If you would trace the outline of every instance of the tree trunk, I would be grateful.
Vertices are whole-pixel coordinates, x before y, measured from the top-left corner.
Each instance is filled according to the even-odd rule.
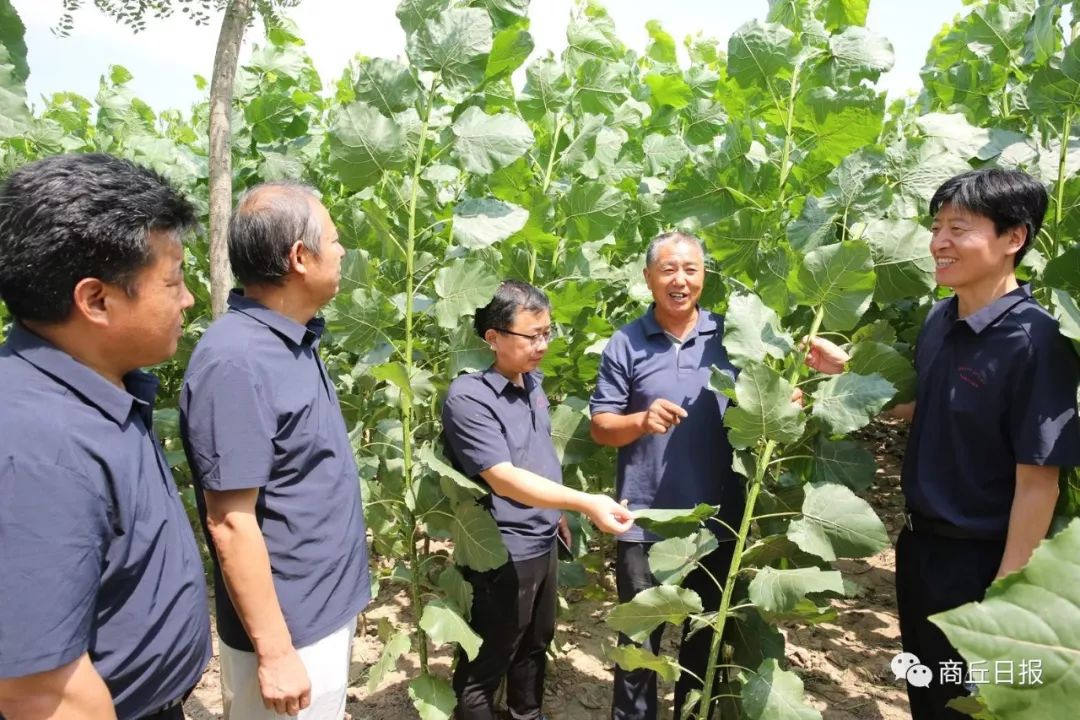
[[[211,305],[213,316],[217,317],[225,311],[232,278],[227,249],[227,234],[232,202],[231,145],[231,106],[239,53],[244,33],[252,13],[252,0],[230,0],[225,10],[215,55],[210,93],[209,136],[209,200]]]

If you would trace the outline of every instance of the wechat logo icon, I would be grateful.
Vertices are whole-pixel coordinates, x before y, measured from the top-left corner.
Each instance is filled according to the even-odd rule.
[[[933,677],[933,672],[919,661],[918,657],[911,653],[901,652],[891,660],[890,667],[896,680],[903,679],[915,687],[925,688],[929,686]]]

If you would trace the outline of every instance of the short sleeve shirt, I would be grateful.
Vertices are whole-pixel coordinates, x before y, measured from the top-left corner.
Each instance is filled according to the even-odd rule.
[[[743,484],[732,471],[732,451],[722,419],[729,399],[709,389],[712,365],[734,377],[736,372],[723,346],[723,317],[701,309],[696,327],[679,343],[673,342],[655,319],[653,306],[641,317],[616,331],[603,351],[596,387],[590,402],[590,414],[611,413],[622,415],[645,411],[656,399],[668,399],[686,410],[688,416],[664,434],[648,434],[618,449],[616,486],[618,499],[627,499],[630,509],[686,509],[704,503],[720,506],[717,518],[737,528],[743,513]],[[651,541],[659,538],[636,526],[618,539],[628,541]],[[729,535],[718,522],[713,526],[722,538]]]
[[[195,480],[201,520],[206,523],[205,492],[258,488],[256,514],[269,555],[275,591],[295,647],[303,647],[329,635],[355,617],[370,601],[370,584],[365,531],[357,467],[336,392],[317,350],[324,323],[317,317],[304,326],[234,291],[229,298],[229,310],[207,330],[192,355],[180,396],[181,433]],[[249,651],[253,648],[222,581],[220,565],[210,543],[215,567],[217,623],[221,640],[234,649]]]
[[[444,444],[452,465],[460,472],[485,485],[480,473],[500,463],[507,462],[552,481],[562,484],[561,466],[552,441],[548,399],[542,388],[540,372],[523,374],[523,387],[516,385],[492,367],[485,371],[461,375],[451,383],[442,411]],[[560,510],[535,508],[492,493],[485,501],[500,530],[503,540],[512,559],[519,562],[551,552],[561,514]]]
[[[123,377],[123,390],[37,335],[15,323],[0,356],[0,520],[0,678],[19,677],[62,667],[86,653],[107,685],[121,720],[140,717],[181,696],[198,681],[211,655],[207,593],[199,551],[170,470],[151,425],[157,379],[138,370]]]
[[[945,521],[970,532],[1005,538],[1016,481],[1016,465],[1074,466],[1080,464],[1080,423],[1077,416],[1078,359],[1073,347],[1059,332],[1057,321],[1032,299],[1028,286],[1021,286],[968,317],[958,318],[956,296],[935,303],[922,328],[916,346],[917,403],[902,472],[903,489],[909,509],[922,516]]]

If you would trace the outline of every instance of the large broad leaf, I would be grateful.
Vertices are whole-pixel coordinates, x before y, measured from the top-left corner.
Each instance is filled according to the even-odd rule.
[[[542,57],[530,63],[526,69],[526,81],[522,94],[519,98],[519,105],[524,116],[532,120],[537,120],[549,112],[557,112],[564,108],[570,99],[572,90],[570,79],[563,70],[562,65],[553,57]]]
[[[365,355],[378,345],[392,341],[385,331],[399,322],[403,318],[400,310],[376,289],[357,289],[350,293],[340,293],[325,310],[328,331],[332,334],[335,343],[343,349],[361,356]]]
[[[455,469],[436,454],[433,447],[430,443],[423,446],[418,455],[419,461],[440,477],[440,484],[444,492],[455,503],[480,498],[488,494],[488,489],[475,482]]]
[[[903,217],[919,217],[926,211],[929,201],[938,188],[947,180],[956,175],[970,170],[971,166],[964,157],[949,151],[941,142],[931,138],[923,141],[906,140],[890,146],[886,152],[887,173],[893,179],[894,189],[893,212]]]
[[[700,504],[693,508],[685,509],[638,509],[633,512],[635,523],[645,530],[667,538],[678,537],[685,537],[693,534],[702,527],[702,523],[716,514],[716,507],[706,504]]]
[[[1056,117],[1068,107],[1076,108],[1080,107],[1080,38],[1077,38],[1066,47],[1060,63],[1056,67],[1052,62],[1034,73],[1027,89],[1027,98],[1030,110],[1035,113]]]
[[[663,135],[652,133],[646,136],[642,145],[648,171],[654,175],[668,174],[673,176],[690,155],[688,149],[682,138],[676,135]]]
[[[490,198],[483,199],[469,198],[455,205],[452,233],[454,240],[462,246],[471,249],[483,248],[506,239],[523,228],[529,218],[529,212],[523,208],[513,204]]]
[[[11,62],[14,81],[21,83],[25,83],[29,75],[29,67],[27,63],[27,47],[25,41],[25,26],[10,0],[0,0],[0,46],[7,49],[7,62]]]
[[[680,537],[670,538],[657,543],[651,547],[648,554],[650,570],[660,583],[668,585],[678,585],[692,571],[697,567],[697,562],[718,548],[718,542],[714,533],[703,528],[695,535],[686,538]]]
[[[700,613],[703,609],[700,597],[694,592],[685,588],[667,585],[661,585],[649,588],[637,594],[632,601],[618,605],[609,614],[607,618],[608,625],[639,643],[643,642],[654,629],[664,623],[679,624],[691,613]]]
[[[825,22],[828,29],[834,31],[850,26],[865,26],[870,0],[827,0],[825,4]]]
[[[457,702],[455,692],[448,682],[440,677],[428,674],[422,674],[409,682],[408,693],[418,713],[421,720],[450,720]]]
[[[875,278],[870,248],[862,242],[849,241],[819,248],[807,253],[799,267],[792,275],[789,282],[792,295],[798,304],[814,307],[824,306],[824,327],[835,330],[848,330],[855,326],[869,306],[875,286]]]
[[[472,502],[465,502],[454,506],[454,520],[451,526],[451,531],[454,542],[454,558],[457,563],[481,572],[498,568],[507,562],[508,555],[497,525],[488,511]]]
[[[1063,290],[1054,289],[1050,291],[1054,302],[1053,307],[1054,315],[1058,319],[1061,333],[1075,341],[1080,342],[1080,307],[1075,299]]]
[[[828,87],[814,88],[799,95],[796,118],[798,125],[812,132],[815,136],[812,148],[813,157],[831,164],[837,164],[854,150],[874,143],[881,132],[884,113],[884,95],[862,86],[835,88]]]
[[[650,91],[650,99],[655,107],[669,106],[675,109],[685,108],[694,99],[693,91],[681,76],[677,74],[650,73],[644,77],[643,81]]]
[[[499,279],[483,264],[463,258],[459,258],[437,271],[435,279],[435,288],[439,299],[433,308],[440,327],[451,329],[457,326],[464,316],[472,314],[477,308],[485,306],[490,301],[499,285]]]
[[[733,614],[735,622],[730,624],[730,636],[726,628],[725,641],[729,638],[733,649],[732,662],[745,668],[758,667],[766,658],[785,659],[785,640],[778,628],[766,620],[756,608],[746,607]]]
[[[873,454],[856,442],[848,440],[835,441],[819,436],[813,463],[813,481],[823,483],[840,483],[856,491],[863,491],[872,484],[876,473],[876,462]]]
[[[851,372],[861,375],[879,374],[891,383],[896,389],[894,402],[906,402],[914,398],[917,378],[911,361],[905,357],[892,345],[874,341],[861,341],[854,344],[851,349],[851,359],[848,366]]]
[[[981,684],[978,692],[995,716],[1012,720],[1066,720],[1075,717],[1075,698],[1080,696],[1080,608],[1080,520],[1075,519],[1064,530],[1038,547],[1025,568],[993,583],[981,603],[971,603],[931,617],[969,664],[977,662],[993,671],[997,662],[1013,664],[1013,682]],[[1037,681],[1032,673],[1036,667],[1039,671]]]
[[[728,309],[724,316],[724,346],[729,356],[738,366],[747,360],[762,362],[767,356],[782,360],[794,347],[793,340],[789,334],[782,330],[779,318],[775,311],[765,305],[757,295],[736,293],[729,297]]]
[[[383,648],[378,660],[369,670],[367,686],[369,694],[375,692],[387,672],[395,667],[397,660],[403,655],[411,651],[412,646],[410,634],[404,630],[393,635]]]
[[[839,558],[858,558],[870,556],[889,546],[889,537],[883,524],[869,504],[843,485],[831,484],[812,484],[807,489],[802,508],[803,517],[793,521],[789,526],[787,536],[803,550],[830,562]]]
[[[669,657],[656,655],[642,648],[630,645],[612,647],[607,651],[610,659],[625,670],[645,669],[657,672],[665,682],[674,683],[679,677],[681,670],[677,662]]]
[[[625,193],[603,182],[575,183],[568,193],[561,197],[558,204],[565,224],[565,231],[568,238],[576,240],[589,241],[598,240],[612,233],[624,218],[627,209],[628,199]]]
[[[991,134],[989,130],[972,125],[962,113],[928,113],[917,118],[915,122],[920,131],[927,137],[937,138],[947,149],[965,158],[990,159],[1001,151],[991,142]]]
[[[465,619],[454,609],[441,600],[435,600],[425,604],[422,616],[419,622],[419,627],[424,630],[436,645],[452,642],[459,644],[471,661],[475,659],[482,642],[481,637],[470,627]]]
[[[789,73],[792,67],[794,54],[792,48],[794,33],[783,25],[769,23],[765,24],[755,20],[742,26],[731,35],[728,44],[727,67],[728,75],[735,79],[742,87],[768,87],[778,75]]]
[[[437,18],[439,14],[448,8],[451,0],[401,0],[395,12],[404,31],[408,34],[413,32],[420,28],[428,21]]]
[[[437,580],[437,584],[446,594],[446,601],[463,617],[467,620],[471,620],[471,614],[474,592],[472,585],[466,580],[456,566],[448,564],[440,574]]]
[[[590,435],[590,419],[587,413],[587,402],[575,397],[568,397],[551,411],[551,427],[552,441],[561,464],[565,466],[582,463],[596,451],[596,445],[592,441]]]
[[[818,385],[814,393],[813,416],[823,420],[835,434],[846,434],[865,426],[884,406],[895,395],[896,389],[889,381],[876,373],[868,376],[854,373],[846,373],[832,377]]]
[[[805,419],[801,411],[791,400],[794,390],[793,386],[775,371],[765,365],[754,363],[742,369],[735,384],[736,406],[727,410],[724,417],[724,424],[729,430],[729,440],[734,447],[739,449],[751,447],[761,440],[771,440],[781,443],[795,442],[801,437],[805,426]]]
[[[361,60],[357,65],[357,77],[354,87],[357,100],[368,103],[387,116],[403,111],[413,106],[419,95],[419,87],[409,67],[396,61],[382,58]]]
[[[404,132],[398,124],[367,103],[357,102],[340,109],[333,121],[329,133],[330,168],[350,191],[356,191],[377,183],[387,171],[403,168],[407,160],[407,150]]]
[[[532,36],[527,30],[517,27],[509,27],[495,35],[492,48],[488,58],[485,76],[490,79],[508,76],[520,67],[531,53],[535,46]]]
[[[32,119],[26,104],[26,94],[24,85],[18,77],[16,68],[13,64],[7,48],[0,44],[0,137],[19,137],[31,127]]]
[[[485,11],[477,8],[455,8],[440,13],[436,18],[426,21],[408,36],[406,51],[413,64],[420,69],[439,73],[446,86],[455,89],[471,89],[483,81],[486,69],[487,55],[491,50],[493,27],[489,16]]]
[[[510,164],[522,156],[534,143],[533,133],[521,118],[509,113],[490,115],[473,105],[463,112],[453,125],[454,140],[453,151],[467,171],[477,174],[485,175]]]
[[[741,687],[742,708],[747,720],[821,720],[821,713],[806,702],[803,684],[800,678],[793,672],[780,669],[776,659],[768,658],[754,671],[740,674]]]
[[[823,571],[816,567],[787,570],[782,570],[766,567],[759,570],[749,585],[749,598],[756,606],[768,613],[781,613],[790,612],[808,594],[828,591],[843,594],[843,580],[841,574],[835,571]]]
[[[897,220],[873,220],[861,228],[853,228],[853,235],[860,235],[870,245],[876,279],[874,300],[883,305],[904,299],[925,296],[935,287],[935,263],[930,253],[930,232],[912,220],[901,219]]]
[[[849,80],[870,79],[876,81],[881,73],[891,70],[895,58],[891,43],[885,38],[859,26],[852,26],[829,38],[829,48],[832,56],[829,62]]]

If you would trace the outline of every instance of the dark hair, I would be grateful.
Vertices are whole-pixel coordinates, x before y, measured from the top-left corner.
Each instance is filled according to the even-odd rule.
[[[14,171],[0,187],[0,295],[15,318],[46,323],[66,321],[72,311],[74,287],[83,279],[94,278],[120,287],[129,295],[135,297],[137,273],[153,262],[149,233],[164,231],[173,235],[178,242],[182,234],[197,223],[193,205],[156,172],[103,153],[54,156],[28,164]]]
[[[474,328],[482,339],[488,329],[507,329],[511,327],[518,312],[523,311],[530,312],[551,311],[550,301],[544,292],[528,283],[509,279],[503,281],[498,288],[492,300],[485,306],[476,311],[474,319]]]
[[[652,239],[646,249],[646,267],[652,266],[657,260],[659,253],[661,247],[669,243],[686,243],[694,245],[698,247],[704,257],[707,257],[704,244],[701,239],[693,235],[679,231],[670,231],[659,235]]]
[[[319,200],[316,191],[309,186],[286,182],[272,182],[257,185],[247,190],[240,196],[229,224],[228,249],[232,271],[241,284],[278,284],[289,271],[289,251],[298,240],[315,255],[319,255],[321,237],[323,232],[318,216],[313,211],[311,200]]]
[[[1024,172],[994,168],[983,168],[958,175],[948,180],[939,187],[930,201],[930,214],[934,217],[945,204],[988,218],[993,222],[998,236],[1017,226],[1024,226],[1027,232],[1024,244],[1014,257],[1014,266],[1018,264],[1040,230],[1048,205],[1047,192],[1043,184]]]

